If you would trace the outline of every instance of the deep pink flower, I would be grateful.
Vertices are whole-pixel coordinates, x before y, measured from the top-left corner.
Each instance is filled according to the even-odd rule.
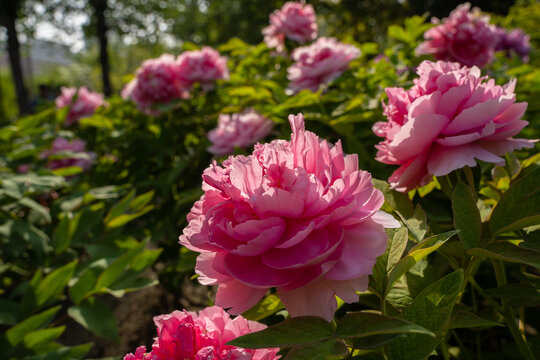
[[[321,37],[313,44],[295,49],[292,54],[292,58],[296,62],[288,68],[289,89],[295,92],[305,89],[309,89],[314,92],[318,90],[320,85],[329,83],[342,74],[347,68],[350,61],[360,56],[360,50],[354,46],[341,43],[336,38],[329,38]]]
[[[199,253],[196,268],[199,282],[206,285],[219,285],[215,304],[227,308],[233,314],[241,314],[257,303],[269,288],[276,287],[283,303],[291,316],[314,315],[331,320],[337,305],[335,294],[348,303],[358,301],[357,291],[367,290],[368,278],[377,257],[385,251],[387,238],[384,228],[399,226],[393,217],[379,210],[384,201],[383,194],[372,186],[370,173],[358,169],[358,155],[344,155],[339,141],[334,147],[313,133],[305,131],[303,115],[289,116],[292,132],[291,141],[275,140],[267,144],[256,144],[253,155],[230,157],[219,167],[215,162],[203,172],[203,189],[206,193],[194,205],[188,217],[189,224],[180,237],[180,243]]]
[[[214,82],[219,79],[228,79],[229,75],[227,65],[227,58],[220,56],[219,52],[212,48],[205,45],[201,50],[193,51],[187,51],[181,54],[178,58],[178,71],[181,81],[190,87],[195,83],[200,83],[204,90],[210,90],[214,87]]]
[[[533,146],[534,140],[512,139],[529,123],[521,119],[527,108],[527,102],[515,103],[515,79],[504,86],[495,85],[494,80],[481,75],[477,67],[468,68],[457,63],[423,61],[417,69],[418,78],[414,80],[415,85],[410,89],[390,88],[386,89],[389,99],[384,112],[389,121],[376,123],[373,128],[375,134],[386,138],[376,146],[378,150],[376,159],[386,164],[401,165],[388,180],[393,189],[405,192],[430,182],[433,175],[442,176],[466,166],[476,166],[476,159],[497,164],[504,163],[503,155],[516,149]]]
[[[483,66],[490,63],[493,59],[495,50],[498,40],[497,28],[493,25],[489,24],[489,16],[481,14],[480,10],[477,7],[470,11],[470,4],[466,3],[459,6],[451,12],[449,17],[442,20],[442,23],[437,19],[433,17],[432,22],[438,25],[425,32],[424,37],[426,40],[417,47],[416,53],[420,55],[433,55],[437,60],[456,61],[464,65],[471,66]]]
[[[122,92],[122,96],[126,99],[131,98],[136,104],[138,108],[148,114],[157,115],[160,113],[158,106],[168,104],[176,100],[186,97],[188,85],[182,81],[179,75],[179,69],[175,56],[168,54],[163,54],[159,58],[146,60],[142,63],[141,67],[137,69],[134,79],[126,85]]]
[[[208,148],[208,151],[217,155],[225,155],[233,153],[235,147],[245,148],[255,143],[259,140],[265,137],[269,133],[273,126],[273,122],[267,118],[259,114],[252,109],[250,109],[242,113],[230,114],[220,114],[217,128],[210,131],[208,135],[209,140],[212,142],[212,146]]]
[[[64,87],[61,88],[61,95],[56,98],[56,106],[58,109],[70,106],[68,114],[65,119],[65,125],[69,126],[77,122],[80,118],[91,116],[99,106],[103,106],[105,102],[102,94],[95,92],[91,92],[84,86],[78,89],[71,87],[70,88]],[[77,99],[73,99],[75,95]]]
[[[512,53],[514,53],[520,57],[525,63],[529,60],[530,46],[530,36],[526,34],[520,29],[514,29],[508,32],[502,28],[497,28],[499,36],[499,40],[497,44],[496,51],[505,51],[508,57]]]
[[[25,174],[29,172],[31,168],[31,166],[27,164],[22,164],[18,166],[16,171],[20,174]]]
[[[76,139],[71,141],[71,142],[66,139],[58,136],[52,143],[50,149],[42,152],[39,156],[42,159],[49,159],[47,166],[51,170],[68,167],[79,167],[83,169],[83,171],[88,171],[91,167],[96,155],[92,152],[85,151],[86,142]]]
[[[238,348],[233,346],[226,345],[227,342],[240,336],[266,328],[266,326],[257,322],[247,320],[241,316],[232,319],[221,307],[213,306],[203,310],[198,314],[185,311],[175,311],[171,314],[154,317],[154,322],[157,328],[157,336],[150,353],[145,354],[146,348],[142,346],[138,348],[134,354],[127,354],[123,360],[171,360],[175,359],[188,360],[272,360],[277,359],[276,353],[278,349],[259,349],[255,350]]]
[[[269,16],[270,20],[270,25],[263,29],[264,40],[269,48],[274,48],[279,52],[283,52],[284,48],[285,38],[295,41],[301,44],[317,39],[318,29],[315,12],[312,6],[308,4],[302,4],[298,2],[286,2],[281,9],[275,11]]]

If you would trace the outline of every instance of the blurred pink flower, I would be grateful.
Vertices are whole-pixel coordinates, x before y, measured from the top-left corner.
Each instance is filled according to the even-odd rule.
[[[442,24],[437,18],[432,18],[432,22],[438,25],[425,32],[424,37],[426,40],[416,48],[417,55],[433,55],[437,60],[456,61],[464,65],[471,66],[484,66],[493,61],[495,49],[498,41],[497,27],[489,23],[489,16],[482,14],[478,8],[474,8],[471,12],[469,2],[459,6],[451,12],[449,17],[442,20]]]
[[[526,62],[529,60],[530,46],[530,36],[526,34],[520,29],[514,29],[508,32],[502,28],[497,28],[499,36],[499,40],[497,44],[496,51],[505,51],[508,57],[512,53],[514,53],[522,59],[522,61]]]
[[[272,360],[277,359],[276,353],[279,349],[259,349],[255,350],[238,348],[233,346],[226,345],[227,342],[240,336],[266,328],[266,326],[257,322],[247,320],[241,316],[232,319],[221,307],[213,306],[202,310],[198,315],[194,312],[180,311],[175,311],[171,314],[154,317],[154,322],[157,328],[157,336],[150,353],[145,354],[146,350],[145,346],[137,347],[135,354],[126,354],[123,360],[170,360],[174,359],[191,360]]]
[[[350,61],[360,56],[360,50],[354,46],[341,43],[336,38],[329,38],[321,37],[313,44],[295,49],[292,54],[292,58],[296,62],[288,68],[289,90],[293,92],[297,92],[304,89],[309,89],[314,92],[318,90],[320,85],[329,83],[341,75],[347,68]]]
[[[78,89],[71,87],[70,88],[64,87],[61,88],[61,95],[56,98],[56,106],[58,109],[70,106],[68,114],[65,119],[65,125],[68,126],[72,125],[77,122],[80,118],[91,116],[98,107],[105,105],[105,102],[102,94],[95,92],[91,92],[84,86]],[[75,95],[77,99],[73,99]]]
[[[233,153],[235,147],[245,148],[255,143],[259,140],[265,137],[269,133],[273,126],[272,121],[259,114],[252,109],[250,109],[242,113],[230,114],[220,114],[217,128],[211,130],[208,134],[208,139],[212,142],[212,146],[208,148],[209,152],[219,156]]]
[[[134,79],[123,88],[122,93],[122,97],[126,99],[132,99],[140,110],[152,115],[158,115],[160,112],[158,108],[159,105],[166,105],[178,99],[186,98],[188,85],[179,77],[179,69],[175,56],[168,54],[163,54],[159,58],[146,60],[142,63],[141,67],[137,69]]]
[[[376,260],[386,249],[387,236],[384,228],[400,226],[393,217],[379,210],[384,201],[383,194],[372,186],[370,173],[358,169],[358,155],[344,155],[340,141],[334,146],[305,129],[303,115],[289,116],[292,132],[290,141],[276,140],[266,144],[256,144],[253,155],[230,157],[219,167],[215,162],[203,172],[203,189],[206,193],[194,205],[188,217],[189,224],[180,237],[180,243],[190,249],[201,253],[197,259],[196,271],[200,283],[207,285],[219,285],[216,297],[216,305],[228,308],[231,314],[241,314],[257,303],[269,288],[276,287],[280,298],[291,316],[314,315],[331,320],[337,307],[336,296],[349,303],[358,301],[357,291],[366,291],[369,277]]]
[[[76,139],[71,141],[71,142],[66,139],[58,136],[52,143],[50,149],[42,152],[39,156],[41,159],[45,159],[49,158],[47,166],[51,170],[68,167],[79,167],[83,169],[83,171],[89,171],[96,156],[95,153],[85,151],[86,142]]]
[[[376,123],[373,127],[374,134],[386,138],[376,146],[378,150],[376,159],[384,164],[401,165],[389,178],[389,182],[394,189],[405,192],[430,182],[433,175],[442,176],[462,167],[476,165],[476,159],[497,164],[504,163],[503,155],[516,149],[533,146],[534,140],[512,139],[529,123],[521,119],[527,108],[527,102],[515,103],[515,79],[504,86],[495,85],[495,81],[481,76],[480,70],[476,67],[469,68],[456,63],[423,61],[417,69],[418,78],[414,80],[414,86],[408,90],[397,88],[387,88],[388,104],[384,106],[384,114],[389,121]]]
[[[286,2],[281,9],[275,11],[269,16],[270,20],[270,25],[263,29],[264,40],[269,48],[275,48],[277,52],[283,52],[284,48],[285,38],[295,41],[301,44],[317,39],[318,29],[315,12],[312,6],[308,4],[302,4],[298,2]]]
[[[178,74],[181,81],[189,88],[195,83],[200,83],[204,90],[212,90],[214,83],[217,79],[228,79],[229,75],[227,65],[227,58],[220,56],[219,52],[210,47],[206,46],[200,50],[194,51],[187,51],[181,54],[178,58]]]
[[[31,168],[31,166],[27,164],[22,164],[18,166],[16,171],[20,174],[24,174],[28,173]]]

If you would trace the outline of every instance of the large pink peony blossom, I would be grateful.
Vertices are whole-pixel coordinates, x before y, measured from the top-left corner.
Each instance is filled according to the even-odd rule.
[[[533,146],[534,141],[522,139],[512,139],[529,123],[521,119],[527,108],[527,102],[515,103],[515,79],[504,86],[495,85],[494,80],[481,75],[477,67],[462,67],[457,63],[423,61],[417,69],[418,78],[414,80],[414,86],[408,90],[397,88],[387,88],[388,102],[383,112],[389,121],[376,123],[373,127],[374,134],[386,138],[376,146],[378,150],[376,159],[382,163],[401,165],[389,178],[389,182],[394,189],[405,192],[431,181],[433,175],[442,176],[466,166],[476,166],[476,159],[497,164],[505,162],[501,156],[516,149]]]
[[[77,122],[80,118],[91,116],[98,107],[105,105],[105,102],[102,94],[95,92],[91,92],[84,86],[78,89],[71,87],[61,87],[61,95],[56,98],[56,106],[58,109],[70,106],[68,114],[65,119],[65,125],[70,126]]]
[[[451,12],[449,17],[442,20],[442,23],[437,19],[433,17],[432,22],[439,25],[428,30],[424,35],[425,41],[417,47],[416,52],[419,55],[433,55],[437,60],[456,61],[464,65],[471,66],[483,66],[488,64],[493,61],[495,49],[499,39],[497,28],[489,23],[489,16],[481,14],[479,9],[475,8],[471,11],[469,2],[459,6]]]
[[[157,336],[150,353],[146,353],[146,346],[140,346],[135,353],[126,354],[123,360],[171,360],[175,359],[188,360],[272,360],[277,359],[276,353],[278,349],[260,349],[256,350],[244,349],[226,345],[227,342],[240,336],[266,328],[266,326],[257,322],[247,320],[241,316],[232,319],[221,307],[213,306],[203,310],[198,314],[185,311],[175,311],[171,314],[154,317],[154,322],[157,328]]]
[[[96,156],[95,153],[85,151],[86,143],[82,140],[77,139],[70,141],[62,137],[58,137],[53,140],[50,149],[44,151],[38,156],[42,159],[48,159],[47,167],[51,170],[68,167],[79,167],[83,169],[83,171],[89,171]]]
[[[317,39],[318,29],[315,12],[312,6],[308,4],[302,4],[298,2],[286,2],[282,8],[273,12],[270,16],[270,25],[263,29],[264,40],[269,48],[274,48],[280,53],[284,51],[285,38],[295,41],[301,44]]]
[[[138,108],[148,114],[157,115],[160,113],[157,107],[171,103],[172,101],[186,97],[188,85],[182,81],[179,75],[179,69],[175,56],[168,54],[163,54],[159,58],[146,60],[142,63],[141,67],[137,69],[134,79],[129,83],[125,87],[122,91],[122,96],[126,99],[131,98],[136,104]]]
[[[203,189],[206,193],[194,205],[188,217],[189,224],[180,237],[180,243],[199,253],[196,268],[199,282],[206,285],[219,285],[215,304],[227,308],[233,314],[240,314],[252,307],[263,297],[269,288],[276,287],[280,298],[291,316],[313,315],[320,316],[330,321],[337,306],[335,295],[349,303],[358,301],[357,291],[367,290],[368,278],[377,257],[385,251],[387,238],[384,228],[399,226],[393,217],[379,210],[384,201],[383,194],[372,186],[370,173],[358,169],[358,155],[344,155],[340,141],[334,146],[305,129],[303,115],[289,116],[292,132],[291,141],[275,140],[267,144],[257,144],[252,155],[229,157],[220,167],[215,163],[203,172]]]
[[[219,52],[212,48],[205,45],[201,50],[193,51],[187,51],[181,54],[178,58],[178,74],[181,81],[190,87],[195,83],[200,83],[204,90],[210,90],[214,87],[214,82],[219,79],[228,79],[229,75],[227,65],[227,58],[220,56]]]
[[[217,155],[225,155],[233,153],[235,147],[245,148],[253,144],[268,135],[273,126],[272,121],[259,114],[252,109],[250,109],[242,113],[238,113],[230,115],[224,114],[220,114],[217,128],[210,131],[208,135],[209,140],[212,142],[212,146],[208,148],[208,151]]]
[[[308,46],[301,47],[294,50],[292,56],[295,63],[288,68],[289,89],[294,92],[297,92],[304,89],[309,89],[314,92],[318,90],[320,85],[329,83],[342,74],[347,68],[350,61],[360,56],[360,50],[354,46],[341,43],[336,38],[329,38],[321,37],[314,43]]]

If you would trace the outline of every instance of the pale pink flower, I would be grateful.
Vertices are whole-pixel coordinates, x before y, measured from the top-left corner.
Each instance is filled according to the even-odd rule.
[[[275,48],[277,52],[283,52],[284,48],[285,38],[289,39],[301,44],[317,39],[318,29],[315,12],[312,6],[308,4],[304,4],[297,2],[286,2],[281,9],[275,11],[269,16],[270,20],[270,25],[263,29],[264,40],[269,48]]]
[[[77,122],[79,119],[93,115],[96,109],[101,106],[106,105],[102,94],[95,92],[91,92],[84,86],[78,89],[71,87],[70,88],[64,87],[61,88],[61,95],[56,98],[56,106],[58,109],[70,106],[68,114],[65,119],[65,125],[68,126],[72,125]]]
[[[336,38],[329,38],[321,37],[313,44],[295,49],[292,54],[292,58],[296,62],[288,68],[289,89],[293,92],[297,92],[304,89],[309,89],[314,92],[318,90],[320,85],[329,83],[341,75],[347,68],[350,61],[360,56],[360,51],[356,46],[340,43]]]
[[[272,360],[277,359],[276,353],[279,349],[244,349],[232,346],[226,345],[227,342],[240,336],[266,328],[266,326],[257,322],[247,320],[241,316],[232,319],[221,307],[213,306],[203,310],[198,314],[186,311],[175,311],[171,314],[154,317],[154,322],[157,328],[157,336],[150,353],[145,354],[146,350],[145,346],[138,347],[135,354],[127,354],[123,360],[170,360],[174,359],[191,360]]]
[[[495,85],[495,81],[481,76],[480,70],[476,67],[469,68],[456,63],[423,61],[417,69],[418,78],[414,80],[414,86],[408,90],[397,88],[386,89],[389,99],[384,113],[389,121],[376,123],[373,128],[375,134],[386,138],[376,146],[378,150],[376,158],[380,162],[401,166],[389,177],[389,182],[394,189],[405,192],[427,183],[435,176],[442,176],[466,166],[475,166],[477,160],[499,164],[504,163],[503,155],[516,149],[527,147],[533,147],[534,141],[523,139],[512,139],[529,123],[521,119],[527,108],[527,102],[516,103],[515,88],[515,79],[504,86]]]
[[[243,113],[230,114],[220,114],[217,127],[208,133],[208,137],[212,144],[208,149],[209,152],[219,156],[233,153],[235,147],[245,148],[256,143],[258,141],[268,135],[273,126],[273,122],[269,119],[259,114],[251,108]]]
[[[210,90],[214,87],[214,82],[219,79],[228,79],[229,75],[227,65],[227,58],[220,56],[219,52],[212,48],[205,45],[201,50],[193,51],[187,51],[181,54],[178,58],[178,71],[179,77],[183,83],[190,87],[195,83],[200,83],[204,90]]]
[[[38,156],[42,159],[48,159],[47,167],[51,170],[68,167],[79,167],[83,169],[83,171],[87,171],[91,168],[92,164],[96,157],[95,153],[85,151],[86,143],[82,140],[77,139],[70,141],[62,137],[58,137],[53,140],[50,149],[44,151]]]
[[[126,99],[129,98],[135,102],[138,108],[148,114],[155,115],[160,114],[159,105],[167,105],[176,100],[186,98],[188,85],[182,81],[179,75],[179,69],[175,56],[168,54],[163,54],[159,58],[146,60],[142,63],[141,67],[137,69],[134,79],[126,85],[122,92],[122,96]]]
[[[276,140],[266,144],[256,144],[253,155],[230,157],[219,167],[215,162],[203,172],[203,189],[206,193],[194,205],[188,217],[189,224],[180,237],[180,243],[192,250],[202,253],[197,258],[196,272],[200,283],[207,285],[218,285],[216,305],[228,308],[231,314],[241,314],[257,303],[269,288],[277,288],[279,296],[291,316],[314,315],[331,320],[337,307],[336,295],[349,304],[358,300],[357,291],[366,291],[369,277],[376,260],[386,249],[387,236],[384,228],[399,226],[393,217],[379,210],[384,201],[383,194],[372,186],[370,173],[358,170],[358,155],[344,155],[340,141],[333,147],[313,133],[305,130],[303,115],[289,116],[292,132],[290,141]]]
[[[432,22],[438,25],[425,32],[424,37],[426,40],[417,47],[416,52],[419,55],[433,55],[437,60],[456,61],[464,65],[471,66],[483,66],[489,64],[494,58],[494,54],[498,39],[497,28],[489,23],[489,16],[482,14],[478,8],[474,8],[471,12],[469,2],[459,6],[451,12],[449,17],[442,20],[442,24],[439,19],[433,18]]]

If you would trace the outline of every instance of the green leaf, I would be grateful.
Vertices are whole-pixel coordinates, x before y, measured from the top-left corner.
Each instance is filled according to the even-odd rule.
[[[61,307],[60,306],[56,306],[51,308],[36,315],[30,317],[24,320],[18,324],[6,331],[5,336],[11,346],[14,346],[23,341],[25,335],[30,332],[39,328],[47,324],[55,315]]]
[[[524,176],[513,183],[494,209],[489,224],[490,228],[494,235],[516,230],[529,226],[540,224],[540,183],[538,180],[540,177],[540,167],[537,167],[530,171]]]
[[[164,249],[151,249],[149,250],[145,249],[144,251],[138,254],[132,262],[130,269],[136,272],[142,271],[154,264],[157,259],[163,250]]]
[[[22,359],[23,360],[67,360],[82,359],[90,350],[93,344],[92,343],[84,344],[72,347],[62,347],[56,350],[43,354],[33,356],[29,356]]]
[[[131,214],[122,214],[109,220],[110,221],[106,221],[106,224],[108,228],[113,228],[122,226],[131,221],[145,214],[154,209],[154,205],[148,205],[148,206],[144,208],[138,212]]]
[[[14,301],[9,300],[5,299],[0,299],[0,325],[12,325],[16,324],[17,320],[17,315],[19,304]]]
[[[406,194],[392,190],[387,182],[374,178],[372,180],[374,187],[380,190],[384,194],[385,201],[390,209],[390,212],[394,210],[400,213],[403,217],[408,218],[413,216],[413,206],[409,198]]]
[[[472,248],[466,252],[470,255],[505,261],[509,262],[520,263],[540,268],[540,252],[527,248],[518,246],[506,241],[496,241],[485,245],[481,248]]]
[[[280,348],[313,343],[329,339],[333,336],[333,329],[332,325],[323,319],[318,317],[307,316],[293,318],[269,327],[261,331],[248,334],[237,338],[228,342],[229,345],[250,349],[281,347]]]
[[[59,295],[63,290],[66,285],[67,285],[73,274],[78,260],[75,260],[55,270],[45,277],[39,284],[36,290],[36,301],[38,306],[44,305],[47,301],[52,299]]]
[[[390,359],[411,360],[423,359],[430,355],[442,339],[443,334],[446,329],[457,298],[463,282],[463,270],[461,269],[446,276],[424,289],[416,298],[411,305],[404,309],[400,317],[423,327],[435,333],[439,336],[434,338],[421,334],[411,334],[405,338],[398,338],[387,345],[387,353]]]
[[[336,334],[339,338],[346,339],[398,333],[412,333],[423,334],[435,337],[435,334],[424,328],[408,321],[397,318],[369,312],[354,312],[346,315],[338,322]]]
[[[454,225],[457,230],[460,230],[458,236],[463,243],[466,249],[476,247],[480,240],[482,235],[482,225],[479,211],[476,205],[476,201],[472,190],[465,184],[459,181],[452,192],[452,207],[454,218]]]
[[[419,203],[415,208],[413,214],[410,218],[405,218],[403,220],[414,240],[417,242],[423,241],[424,237],[428,230],[427,219],[427,215]]]
[[[130,202],[129,207],[131,209],[137,210],[142,210],[152,199],[155,193],[155,190],[152,190],[138,196]]]
[[[130,202],[134,199],[135,195],[135,191],[133,188],[128,194],[112,207],[106,216],[104,220],[105,223],[109,223],[110,221],[116,217],[120,216],[122,214],[128,209]]]
[[[71,306],[68,310],[68,315],[88,330],[102,337],[118,342],[119,338],[116,321],[114,315],[108,307],[103,302],[96,298],[89,298],[84,300],[82,304],[78,306]]]
[[[270,294],[257,303],[256,305],[242,315],[249,320],[258,321],[263,319],[271,315],[284,308],[278,296],[274,294]]]
[[[436,250],[441,246],[449,239],[459,231],[454,230],[430,237],[413,247],[408,254],[395,265],[389,276],[385,296],[397,280],[419,261]]]
[[[402,333],[395,333],[391,334],[385,334],[369,336],[368,337],[356,338],[353,341],[353,347],[356,349],[369,350],[378,348],[383,346],[395,340],[395,339],[405,337],[406,335]]]
[[[29,198],[25,197],[24,197],[18,200],[19,204],[29,208],[36,212],[42,219],[48,223],[51,223],[52,220],[48,209],[44,207],[35,201]]]
[[[52,241],[55,252],[58,255],[64,252],[69,246],[71,242],[71,238],[70,227],[71,220],[68,215],[64,213],[60,217],[61,219],[58,226],[53,234]]]
[[[24,346],[29,349],[34,349],[49,343],[58,338],[65,330],[65,326],[58,327],[45,329],[41,329],[30,332],[24,335],[23,342]]]
[[[539,305],[540,303],[540,291],[539,291],[529,284],[507,284],[502,286],[490,289],[484,290],[483,296],[484,295],[508,300],[509,304],[515,307]]]
[[[284,356],[284,360],[326,360],[328,356],[335,355],[339,355],[343,356],[348,354],[348,350],[346,346],[341,342],[339,342],[334,339],[326,340],[302,346],[294,347]],[[335,354],[335,349],[341,350],[341,354]],[[342,352],[346,351],[346,353]]]
[[[71,299],[75,304],[79,304],[85,297],[93,293],[94,287],[97,279],[100,273],[106,268],[108,264],[106,259],[102,258],[92,263],[85,269],[81,272],[76,281],[69,290],[69,294]]]
[[[52,171],[54,175],[59,176],[67,177],[77,175],[83,172],[83,168],[78,166],[67,166],[69,167],[64,167],[56,169]]]
[[[392,231],[394,231],[394,233],[387,245],[385,253],[378,257],[375,265],[373,268],[373,272],[371,277],[370,286],[379,294],[384,294],[389,272],[393,269],[394,265],[400,260],[408,241],[408,232],[406,227],[402,227],[396,230],[388,230],[390,236]]]
[[[460,328],[488,327],[498,326],[502,326],[502,325],[494,321],[489,320],[481,317],[467,310],[466,310],[465,306],[458,306],[458,304],[454,307],[449,325],[449,329]]]
[[[122,273],[127,267],[136,257],[142,250],[146,244],[144,242],[140,244],[112,262],[100,275],[96,283],[95,288],[96,291],[100,291],[102,288],[107,287],[113,283]]]

